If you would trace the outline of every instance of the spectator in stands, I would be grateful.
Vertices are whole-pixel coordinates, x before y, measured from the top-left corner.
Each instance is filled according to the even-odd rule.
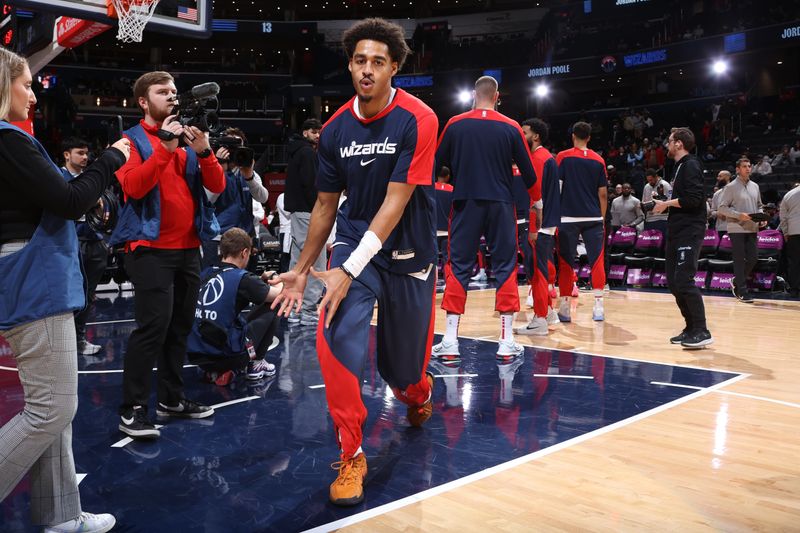
[[[290,212],[290,229],[291,239],[289,268],[294,269],[307,238],[311,214],[317,199],[316,177],[317,173],[317,157],[316,152],[322,125],[318,119],[310,118],[303,122],[299,134],[295,134],[290,138],[287,150],[288,160],[284,203],[286,211]],[[306,326],[315,326],[318,320],[317,303],[323,290],[322,281],[314,277],[309,277],[306,285],[300,316],[293,315],[289,317],[289,322]],[[313,263],[314,270],[321,272],[326,270],[326,254],[323,248]]]
[[[800,140],[797,140],[790,150],[789,153],[789,158],[792,165],[796,165],[800,164]]]
[[[111,239],[112,244],[124,242],[126,250],[125,266],[135,288],[135,316],[137,327],[129,338],[124,364],[119,430],[133,438],[157,438],[161,434],[147,416],[153,368],[157,366],[157,414],[162,417],[185,418],[205,418],[214,414],[214,409],[184,397],[182,371],[186,353],[186,340],[192,325],[195,303],[200,285],[200,242],[217,236],[218,228],[205,192],[221,193],[226,185],[224,172],[210,147],[207,134],[192,126],[185,127],[171,114],[177,92],[173,78],[168,72],[156,71],[143,74],[134,84],[133,96],[144,116],[140,123],[124,133],[132,142],[131,158],[116,174],[126,198],[126,203]],[[172,140],[162,140],[160,132],[168,132]],[[186,149],[178,149],[181,138],[187,143]]]
[[[766,227],[774,230],[779,229],[780,225],[780,221],[779,210],[775,203],[770,202],[770,203],[765,204],[763,208],[765,213],[770,217],[766,224]]]
[[[207,191],[209,201],[214,204],[214,210],[222,233],[233,227],[241,228],[252,237],[256,236],[255,230],[252,199],[262,204],[267,202],[268,192],[262,183],[261,177],[254,171],[254,160],[249,156],[250,161],[236,161],[240,154],[251,155],[244,150],[237,153],[226,146],[220,146],[215,155],[225,171],[225,189],[219,194]],[[203,243],[203,268],[220,264],[219,237]],[[228,128],[223,132],[223,136],[238,139],[242,147],[246,147],[247,139],[243,131],[237,128]]]
[[[200,289],[194,321],[187,343],[187,353],[190,362],[197,365],[206,372],[206,379],[221,386],[229,385],[236,373],[246,371],[247,379],[256,380],[275,374],[275,366],[264,359],[277,326],[276,313],[270,308],[270,304],[280,292],[282,285],[271,287],[265,282],[274,272],[265,273],[260,277],[244,269],[249,262],[253,244],[252,239],[244,230],[234,227],[225,232],[220,240],[221,265],[210,267],[203,271],[202,278],[204,284]],[[242,312],[254,304],[245,317]]]
[[[782,148],[781,152],[774,157],[771,162],[772,167],[787,166],[791,164],[790,148],[788,144],[784,144]]]
[[[706,149],[706,153],[704,154],[703,159],[706,162],[713,162],[717,159],[715,150],[713,145],[709,144]]]
[[[644,220],[644,215],[641,208],[641,201],[632,195],[632,186],[628,183],[622,184],[622,194],[614,199],[611,204],[611,234],[615,233],[621,226],[634,227]]]
[[[712,222],[713,220],[714,228],[721,238],[727,231],[727,223],[725,215],[719,213],[720,200],[722,196],[723,189],[729,184],[731,176],[731,172],[723,170],[718,173],[717,182],[714,193],[711,200],[709,217]]]
[[[656,197],[660,199],[667,199],[671,198],[672,188],[670,184],[659,176],[657,170],[653,168],[648,168],[645,173],[647,183],[644,188],[642,195],[642,202],[647,203],[652,201]],[[656,213],[649,211],[646,215],[644,229],[657,229],[666,237],[668,213]]]
[[[760,190],[757,184],[750,179],[751,169],[750,160],[741,157],[736,164],[737,178],[724,188],[719,203],[719,213],[726,217],[728,233],[731,241],[735,277],[731,284],[734,295],[740,300],[746,303],[750,303],[754,301],[747,288],[747,279],[757,262],[757,233],[760,225],[750,219],[750,214],[760,212],[762,208]]]
[[[793,188],[785,194],[780,206],[780,228],[786,239],[786,249],[788,268],[788,282],[790,295],[795,298],[800,297],[800,184],[794,184]]]
[[[0,428],[0,502],[6,498],[29,471],[31,512],[33,524],[45,526],[45,531],[108,531],[115,525],[115,518],[109,514],[96,515],[82,511],[72,447],[72,421],[76,411],[78,379],[74,313],[83,307],[85,300],[79,257],[79,247],[74,222],[95,204],[99,196],[113,181],[115,172],[129,157],[129,142],[125,139],[117,141],[84,172],[68,182],[36,138],[8,122],[25,120],[36,98],[31,88],[33,80],[26,59],[0,47],[0,169],[0,189],[0,276],[3,286],[3,303],[0,307],[0,333],[7,341],[14,355],[25,402],[24,408]]]
[[[752,174],[763,175],[767,175],[772,173],[772,167],[770,162],[770,158],[768,155],[764,155],[759,163],[756,164],[752,169]]]
[[[628,166],[632,168],[643,161],[644,156],[642,148],[638,146],[638,144],[634,142],[631,147],[626,159]]]
[[[76,226],[80,247],[80,254],[85,280],[85,290],[86,304],[84,308],[75,314],[75,319],[78,353],[85,355],[92,355],[97,353],[101,350],[101,346],[86,341],[86,324],[93,302],[96,288],[106,268],[108,259],[108,249],[103,240],[103,234],[91,229],[83,216]],[[89,159],[89,143],[83,139],[69,138],[62,142],[62,151],[65,162],[65,166],[60,169],[66,180],[70,181],[81,174],[86,169]],[[103,208],[102,198],[91,209]]]

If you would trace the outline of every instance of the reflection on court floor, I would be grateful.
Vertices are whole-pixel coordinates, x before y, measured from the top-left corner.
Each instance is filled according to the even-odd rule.
[[[105,347],[97,356],[80,356],[80,406],[72,428],[77,471],[85,476],[80,484],[84,510],[115,513],[118,531],[295,531],[343,524],[367,510],[398,505],[414,494],[439,491],[501,468],[510,461],[530,459],[591,435],[631,421],[703,390],[662,385],[677,384],[705,388],[736,378],[736,374],[567,352],[526,348],[524,356],[510,361],[497,361],[493,342],[461,338],[462,363],[431,362],[435,380],[433,416],[422,429],[411,428],[405,418],[405,407],[396,401],[379,376],[374,354],[364,370],[362,393],[369,412],[363,436],[369,467],[364,504],[344,510],[327,503],[328,485],[336,473],[329,467],[338,454],[326,406],[324,386],[316,357],[313,328],[284,328],[279,334],[280,343],[267,356],[280,369],[274,378],[250,384],[241,379],[228,388],[202,383],[197,367],[184,369],[187,396],[218,408],[212,419],[167,422],[159,441],[130,442],[117,430],[122,361],[128,336],[132,330],[133,298],[118,297],[113,301],[100,299],[88,340]],[[29,531],[29,489],[27,479],[0,506],[0,531]],[[9,353],[0,351],[0,421],[5,422],[22,407],[22,394]]]

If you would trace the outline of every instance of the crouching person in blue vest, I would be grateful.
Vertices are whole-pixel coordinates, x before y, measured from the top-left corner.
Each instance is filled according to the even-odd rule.
[[[78,406],[77,350],[74,312],[85,307],[84,281],[79,262],[79,246],[74,221],[95,204],[102,191],[111,184],[115,172],[129,158],[129,140],[119,140],[80,176],[67,180],[42,146],[34,137],[7,121],[24,121],[36,99],[31,88],[32,78],[26,59],[0,47],[0,218],[0,333],[11,346],[24,392],[24,408],[0,428],[0,502],[6,498],[26,474],[30,474],[28,499],[34,524],[44,526],[44,531],[105,533],[115,525],[115,518],[109,514],[96,515],[82,511],[72,447],[72,421]]]
[[[270,273],[265,273],[260,277],[245,270],[252,250],[252,238],[241,228],[231,228],[222,235],[219,247],[222,265],[209,267],[201,275],[203,283],[198,296],[194,322],[188,338],[187,349],[189,361],[205,371],[207,380],[222,386],[229,384],[236,374],[245,371],[248,379],[258,380],[275,374],[275,366],[264,359],[277,326],[276,313],[270,309],[270,304],[281,291],[283,286],[270,287],[266,282]],[[242,313],[251,304],[255,305],[246,316]]]

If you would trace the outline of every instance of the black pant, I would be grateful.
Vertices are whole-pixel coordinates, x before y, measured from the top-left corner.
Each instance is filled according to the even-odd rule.
[[[126,257],[126,268],[135,288],[135,316],[137,328],[130,336],[123,366],[123,401],[120,407],[121,413],[134,406],[147,406],[152,379],[152,367],[157,366],[157,397],[159,402],[174,406],[183,398],[183,381],[181,373],[186,353],[187,337],[193,321],[195,307],[200,285],[200,258],[198,249],[168,250],[140,246]]]
[[[686,225],[682,224],[670,225],[668,230],[665,250],[667,283],[686,322],[686,331],[692,334],[707,329],[704,305],[700,289],[696,286],[694,278],[697,271],[699,256],[704,237],[705,229],[703,224]]]
[[[756,233],[729,233],[734,271],[734,282],[736,289],[739,294],[743,294],[747,293],[747,278],[757,263],[757,237]]]
[[[785,250],[787,259],[788,269],[788,275],[787,279],[790,291],[794,293],[800,289],[800,234],[796,235],[789,235],[787,238]]]
[[[278,325],[275,312],[271,310],[267,302],[254,307],[247,316],[247,337],[253,344],[257,360],[264,359]],[[207,372],[222,372],[230,370],[238,371],[243,369],[250,360],[249,354],[245,352],[237,355],[224,357],[211,357],[201,354],[189,354],[190,363],[196,364],[203,370]]]
[[[97,286],[106,268],[108,260],[108,250],[105,244],[102,240],[94,241],[88,241],[80,240],[80,256],[85,276],[86,298],[86,306],[80,311],[75,314],[76,335],[78,342],[85,340],[86,324],[91,308]]]

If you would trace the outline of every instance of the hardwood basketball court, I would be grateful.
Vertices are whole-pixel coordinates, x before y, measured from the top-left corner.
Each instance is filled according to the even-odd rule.
[[[613,290],[605,295],[606,321],[598,324],[591,321],[591,294],[582,294],[571,324],[556,325],[548,338],[516,336],[521,344],[748,374],[737,382],[697,396],[669,408],[548,453],[517,466],[345,528],[346,531],[500,531],[713,531],[791,531],[800,525],[800,444],[796,428],[800,426],[799,301],[757,300],[752,306],[725,296],[705,296],[707,315],[715,343],[705,350],[689,351],[669,344],[668,338],[682,330],[682,321],[671,294]],[[493,312],[494,291],[469,291],[467,310],[461,321],[460,335],[495,339],[500,325]],[[437,332],[444,332],[444,312],[438,311]]]

